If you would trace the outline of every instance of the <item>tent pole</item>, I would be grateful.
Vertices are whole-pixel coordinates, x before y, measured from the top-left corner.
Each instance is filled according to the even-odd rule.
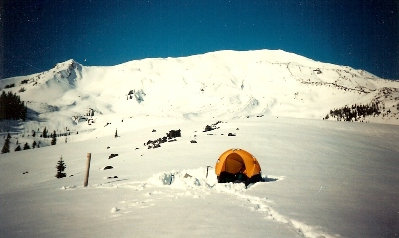
[[[208,169],[212,166],[207,166],[206,179],[208,176]]]

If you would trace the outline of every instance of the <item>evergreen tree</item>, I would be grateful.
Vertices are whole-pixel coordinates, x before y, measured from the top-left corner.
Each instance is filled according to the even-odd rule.
[[[25,120],[27,111],[27,107],[25,105],[23,101],[21,101],[19,96],[10,92],[6,94],[4,90],[0,96],[0,120],[3,119],[9,119],[16,120],[20,119]]]
[[[24,145],[23,150],[27,150],[31,148],[30,147],[28,143],[26,142]]]
[[[35,149],[37,145],[37,142],[35,141],[33,141],[32,146],[33,149]]]
[[[56,140],[57,142],[56,135],[56,131],[54,130],[53,134],[50,136],[52,136],[51,145],[56,145]]]
[[[66,177],[66,173],[64,172],[66,168],[66,166],[63,160],[62,161],[62,156],[61,156],[59,161],[57,163],[56,170],[57,168],[57,173],[55,177],[57,178],[61,178]]]
[[[19,144],[15,149],[15,151],[21,151],[21,148]]]
[[[45,127],[42,133],[43,137],[43,138],[47,138],[48,131],[47,131],[46,127]]]
[[[1,153],[9,153],[10,151],[10,139],[11,137],[9,133],[8,133],[7,137],[4,143]]]

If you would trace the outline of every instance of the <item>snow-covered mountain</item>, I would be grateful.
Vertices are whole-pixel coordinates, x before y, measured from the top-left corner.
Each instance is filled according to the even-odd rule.
[[[399,83],[379,78],[364,71],[315,61],[293,54],[281,51],[262,50],[245,52],[223,51],[181,58],[145,59],[108,67],[88,67],[71,60],[58,64],[48,71],[32,75],[0,80],[1,91],[16,93],[28,104],[27,121],[0,120],[0,145],[6,146],[8,141],[9,152],[0,153],[0,237],[239,237],[245,236],[258,237],[397,237],[399,233],[398,218],[399,177],[398,173],[399,135],[398,117]],[[213,167],[221,154],[229,148],[240,148],[249,151],[258,161],[262,169],[262,181],[246,188],[244,184],[218,183]],[[92,154],[88,187],[83,186],[87,152]],[[56,179],[56,166],[61,157],[66,165],[65,178]],[[48,134],[56,132],[56,145],[49,146],[54,138],[42,135],[45,127]],[[171,139],[164,136],[173,129],[179,131],[179,137]],[[336,122],[337,119],[379,123],[356,123]],[[158,145],[149,141],[162,141]],[[14,152],[23,145],[22,151]]]
[[[15,92],[28,104],[28,120],[17,128],[26,132],[47,126],[61,133],[64,129],[80,131],[100,128],[114,120],[122,120],[127,118],[153,116],[167,118],[187,118],[191,119],[216,118],[220,119],[267,115],[286,117],[321,119],[362,121],[395,124],[399,124],[399,82],[382,79],[362,70],[356,70],[352,68],[319,62],[291,53],[280,50],[260,50],[243,52],[231,51],[221,51],[187,57],[161,59],[161,58],[137,60],[110,67],[88,67],[71,60],[58,64],[48,71],[32,75],[5,79],[0,81],[0,88],[5,91]],[[373,113],[353,112],[351,116],[343,115],[345,106],[356,110],[355,105],[369,107],[373,105],[378,107]],[[2,126],[3,131],[11,128]]]

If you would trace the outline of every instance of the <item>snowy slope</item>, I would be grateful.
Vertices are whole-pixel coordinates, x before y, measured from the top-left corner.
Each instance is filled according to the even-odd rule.
[[[177,121],[163,125],[157,121],[140,122],[142,128],[136,128],[137,120],[125,120],[118,131],[120,137],[114,138],[114,130],[107,127],[102,137],[82,139],[80,135],[72,135],[69,142],[27,151],[4,154],[0,156],[0,237],[216,237],[241,237],[249,234],[253,237],[394,237],[399,234],[398,215],[399,178],[398,169],[399,127],[392,125],[353,123],[303,119],[286,119],[266,116],[231,120],[219,123],[220,129],[209,132],[201,132],[209,122]],[[213,167],[206,178],[206,166],[214,166],[219,155],[229,148],[242,148],[248,150],[258,159],[267,182],[255,184],[246,189],[243,184],[217,184]],[[172,129],[182,129],[182,137],[173,142],[166,143],[156,149],[148,149],[142,143],[159,137]],[[67,178],[55,179],[55,166],[61,155],[67,166]],[[92,153],[89,187],[83,188],[87,151]],[[233,137],[226,136],[229,132],[236,133]],[[119,155],[109,159],[110,154]],[[104,170],[107,165],[113,169]],[[190,143],[194,139],[199,143]]]
[[[88,67],[71,60],[58,64],[51,70],[33,75],[0,80],[0,89],[18,93],[28,106],[31,120],[23,125],[18,132],[29,132],[45,126],[60,133],[64,132],[66,127],[74,131],[97,129],[104,126],[111,118],[120,120],[131,117],[155,116],[160,117],[197,119],[212,118],[243,118],[249,116],[268,115],[301,118],[322,119],[333,109],[356,104],[369,104],[377,101],[381,103],[381,114],[377,116],[368,116],[362,121],[399,124],[398,104],[399,92],[399,82],[381,79],[367,72],[346,67],[318,62],[301,56],[279,50],[240,51],[221,51],[181,58],[151,59],[137,60],[110,67]],[[15,84],[13,88],[5,89],[9,84]],[[87,123],[90,117],[95,123]],[[11,130],[6,127],[3,131]]]

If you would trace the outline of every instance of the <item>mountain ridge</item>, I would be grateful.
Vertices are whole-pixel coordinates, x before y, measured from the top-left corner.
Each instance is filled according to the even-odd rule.
[[[0,81],[1,91],[10,91],[19,95],[25,101],[33,119],[21,124],[21,130],[29,130],[49,124],[57,130],[76,127],[76,130],[91,130],[101,128],[95,122],[105,123],[112,120],[122,120],[126,118],[151,116],[165,118],[216,118],[227,119],[266,115],[273,116],[317,119],[344,120],[399,124],[399,82],[382,79],[368,72],[349,67],[320,62],[298,55],[280,50],[235,51],[226,50],[190,56],[174,58],[151,58],[131,61],[113,66],[84,66],[72,59],[56,64],[54,68],[37,74],[10,78]],[[344,116],[336,116],[340,113],[346,113],[345,107],[354,108],[360,106],[378,105],[378,114]],[[3,126],[2,131],[10,130]]]

